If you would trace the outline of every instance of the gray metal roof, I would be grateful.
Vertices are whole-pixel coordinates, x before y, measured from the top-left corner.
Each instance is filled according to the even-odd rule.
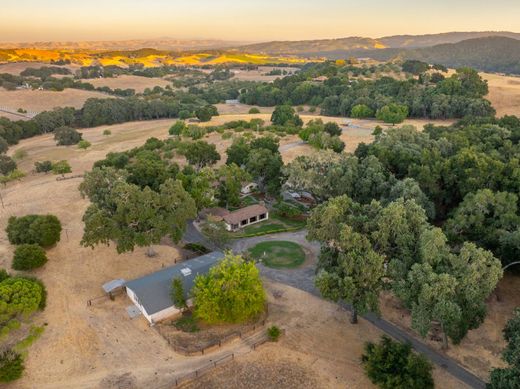
[[[221,252],[213,252],[178,264],[140,278],[125,283],[125,286],[133,291],[141,304],[149,315],[151,315],[174,305],[170,296],[173,277],[178,277],[183,281],[184,290],[186,295],[190,292],[193,286],[195,277],[199,274],[206,274],[210,268],[219,262],[225,255]],[[187,268],[191,269],[191,274],[187,275],[183,274],[182,270]]]

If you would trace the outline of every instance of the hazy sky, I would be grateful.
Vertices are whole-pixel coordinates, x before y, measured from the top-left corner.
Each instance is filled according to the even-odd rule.
[[[83,40],[131,39],[160,37],[187,38],[203,38],[256,41],[276,39],[303,39],[360,36],[378,37],[397,34],[417,34],[456,31],[509,30],[520,31],[520,0],[284,0],[124,0],[1,0],[0,29],[0,41]]]

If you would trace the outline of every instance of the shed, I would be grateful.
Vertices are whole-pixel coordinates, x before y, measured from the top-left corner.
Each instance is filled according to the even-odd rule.
[[[243,228],[251,224],[257,223],[268,219],[269,213],[266,207],[260,204],[257,204],[242,208],[235,211],[231,212],[223,217],[224,222],[226,223],[226,227],[228,231],[235,231],[239,229]]]
[[[207,254],[178,264],[134,280],[126,282],[125,285],[127,294],[146,319],[152,324],[180,313],[180,309],[173,304],[170,294],[173,279],[177,277],[182,280],[186,299],[193,286],[196,276],[200,274],[205,274],[215,265],[223,259],[224,255],[222,252],[212,252]]]

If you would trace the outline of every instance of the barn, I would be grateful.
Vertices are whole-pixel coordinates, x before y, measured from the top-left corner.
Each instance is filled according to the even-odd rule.
[[[179,277],[182,281],[186,299],[194,284],[195,277],[200,274],[206,274],[209,269],[221,261],[225,255],[221,252],[212,252],[207,254],[178,264],[134,280],[125,283],[126,293],[145,318],[152,324],[168,318],[180,313],[180,310],[174,305],[170,296],[171,288],[173,279]]]

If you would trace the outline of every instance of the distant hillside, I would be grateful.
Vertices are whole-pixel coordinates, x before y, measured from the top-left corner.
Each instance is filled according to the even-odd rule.
[[[469,66],[483,71],[520,74],[520,40],[504,37],[487,37],[485,38],[471,39],[453,44],[444,44],[422,49],[409,50],[402,53],[403,57],[411,59],[416,59],[431,63],[440,63],[450,67],[454,67]]]
[[[435,34],[417,35],[401,35],[382,37],[377,40],[387,47],[394,48],[418,48],[434,46],[440,44],[455,43],[470,39],[483,38],[483,37],[500,36],[516,39],[520,39],[520,33],[516,33],[504,31],[488,31],[484,32],[452,32]]]
[[[388,53],[379,53],[379,56],[385,58],[397,52],[390,49],[420,48],[434,46],[439,44],[454,43],[460,42],[464,40],[478,38],[494,36],[501,36],[516,39],[520,39],[520,33],[506,32],[490,32],[455,32],[421,35],[407,35],[389,36],[375,39],[362,37],[351,37],[335,39],[308,40],[296,41],[276,41],[247,45],[238,47],[239,51],[264,53],[274,55],[324,56],[330,58],[340,58],[349,55],[363,56],[364,51],[381,50],[386,50]]]
[[[159,50],[177,51],[180,50],[203,50],[221,48],[225,48],[242,44],[242,42],[234,41],[212,40],[182,40],[165,37],[166,38],[148,39],[101,41],[70,41],[62,42],[58,41],[38,42],[0,42],[0,47],[4,49],[12,49],[31,48],[43,50],[84,50],[101,51],[108,50],[112,51],[121,50],[136,50],[144,48],[153,48]]]
[[[302,56],[315,55],[324,56],[329,53],[338,52],[343,52],[355,50],[369,50],[386,48],[383,44],[377,40],[371,38],[355,37],[348,37],[348,38],[314,40],[292,41],[277,41],[254,44],[238,47],[238,51],[264,53],[274,55],[297,55]]]

